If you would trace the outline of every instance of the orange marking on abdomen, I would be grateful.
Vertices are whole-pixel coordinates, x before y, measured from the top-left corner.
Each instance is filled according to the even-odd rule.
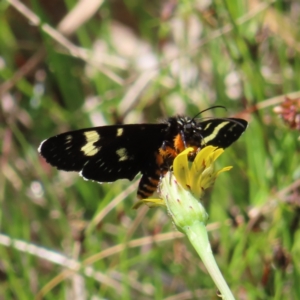
[[[158,187],[159,180],[158,180],[154,178],[148,177],[148,184],[146,183],[139,187],[138,192],[138,197],[142,199],[151,196],[157,189],[157,185]]]
[[[154,187],[154,186],[146,184],[145,183],[142,187],[144,191],[151,192],[152,194],[155,190],[156,192],[157,186]]]
[[[177,155],[176,149],[175,151],[173,148],[172,148],[168,146],[167,145],[166,149],[164,149],[160,148],[159,150],[161,157],[162,155],[163,161],[164,163],[164,159],[167,158],[171,157],[175,158]]]
[[[180,134],[177,134],[175,138],[174,139],[174,146],[177,151],[177,153],[179,153],[185,150],[185,146],[181,136]]]
[[[164,150],[161,149],[160,147],[159,152],[159,153],[156,154],[156,163],[159,167],[160,166],[164,163],[164,155],[160,152]]]
[[[159,180],[155,178],[149,177],[148,178],[148,179],[151,185],[157,187],[157,186],[159,182]]]
[[[139,199],[143,199],[147,198],[153,194],[152,192],[149,192],[139,189],[137,193],[137,195]]]

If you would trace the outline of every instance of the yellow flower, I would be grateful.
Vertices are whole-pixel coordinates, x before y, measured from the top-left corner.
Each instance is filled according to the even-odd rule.
[[[176,157],[173,163],[173,172],[167,174],[162,180],[160,188],[160,193],[176,226],[180,231],[184,231],[195,222],[202,222],[206,224],[208,216],[200,201],[199,201],[205,190],[213,185],[217,176],[221,173],[232,168],[230,167],[226,167],[218,171],[214,171],[214,162],[225,150],[211,146],[207,146],[198,152],[193,162],[189,161],[189,156],[194,152],[193,148],[188,148]]]
[[[200,199],[203,194],[205,190],[213,185],[215,180],[220,173],[230,170],[233,167],[225,167],[215,173],[214,168],[214,163],[216,160],[225,150],[211,146],[207,146],[198,152],[194,161],[190,162],[188,159],[189,154],[194,151],[193,148],[188,148],[178,155],[175,159],[173,165],[173,170],[174,176],[182,187],[191,192],[196,198]]]

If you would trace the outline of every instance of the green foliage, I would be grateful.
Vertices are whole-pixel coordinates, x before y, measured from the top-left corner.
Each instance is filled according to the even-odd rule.
[[[1,169],[0,174],[1,231],[0,240],[0,299],[41,299],[41,288],[45,293],[44,299],[90,299],[94,296],[102,299],[217,299],[214,285],[194,250],[178,235],[168,236],[175,229],[162,208],[131,210],[136,198],[136,183],[123,180],[108,185],[85,181],[76,174],[60,172],[46,164],[36,151],[42,140],[65,131],[120,122],[129,123],[155,122],[173,114],[194,115],[212,105],[226,105],[227,111],[217,109],[206,112],[201,118],[236,116],[249,120],[249,127],[243,136],[221,156],[220,166],[233,165],[233,170],[219,177],[213,189],[204,199],[210,217],[211,243],[219,265],[237,299],[299,299],[299,179],[300,175],[298,132],[290,129],[272,110],[284,99],[283,95],[295,92],[293,98],[299,97],[300,58],[299,53],[299,11],[292,9],[298,2],[277,0],[274,4],[263,3],[251,6],[249,1],[215,1],[208,7],[201,1],[106,1],[89,16],[87,9],[81,8],[74,18],[66,19],[79,1],[33,1],[25,3],[38,19],[29,14],[20,15],[17,1],[0,3],[0,93],[1,97],[0,120]],[[65,24],[74,26],[75,30],[67,32]],[[76,266],[74,273],[67,273],[72,264]],[[49,25],[63,31],[49,31]],[[88,18],[82,25],[81,16]]]

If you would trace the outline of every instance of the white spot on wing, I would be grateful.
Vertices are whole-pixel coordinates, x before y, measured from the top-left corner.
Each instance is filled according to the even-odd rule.
[[[117,150],[116,153],[120,158],[119,157],[119,161],[125,161],[129,159],[128,155],[127,154],[127,150],[125,148],[121,148]]]
[[[95,131],[87,131],[89,132],[84,132],[84,134],[86,138],[86,144],[81,148],[81,152],[82,150],[86,156],[93,156],[98,153],[101,148],[102,147],[95,147],[94,143],[95,143],[100,140],[100,135]]]
[[[122,136],[124,129],[122,128],[118,128],[117,131],[117,136]]]

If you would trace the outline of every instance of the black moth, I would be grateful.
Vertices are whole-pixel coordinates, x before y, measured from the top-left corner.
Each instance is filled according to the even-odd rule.
[[[222,148],[226,148],[236,141],[245,130],[247,126],[247,120],[236,118],[212,119],[201,121],[194,118],[178,116],[168,118],[164,123],[154,124],[135,124],[104,126],[84,129],[63,133],[52,137],[42,142],[38,150],[48,163],[60,170],[69,171],[77,171],[86,179],[102,182],[111,182],[125,178],[131,180],[140,172],[142,176],[137,193],[139,198],[146,198],[152,195],[157,188],[160,177],[166,172],[165,159],[161,152],[168,148],[175,153],[179,153],[189,146],[200,148],[210,145]],[[170,163],[170,156],[167,161]]]

